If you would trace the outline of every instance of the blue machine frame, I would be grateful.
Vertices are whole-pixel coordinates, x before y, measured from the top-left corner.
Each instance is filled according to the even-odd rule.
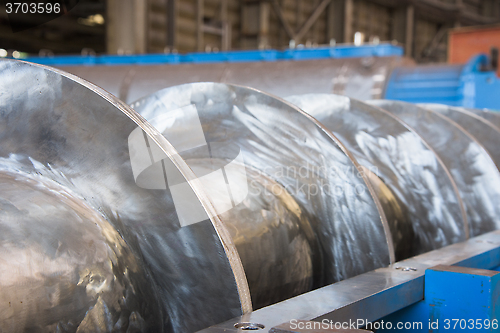
[[[489,59],[486,55],[482,54],[474,57],[466,65],[437,65],[410,67],[399,67],[394,70],[386,86],[385,98],[413,103],[438,103],[453,106],[461,106],[471,108],[486,108],[500,110],[500,81],[493,70],[485,70],[489,64]]]
[[[400,327],[413,332],[460,332],[466,330],[473,331],[496,332],[500,331],[500,307],[498,303],[498,298],[500,294],[500,272],[496,271],[454,266],[437,266],[426,270],[425,277],[424,299],[381,320],[379,326],[383,326],[382,321],[386,324],[384,328],[376,332],[389,332]]]
[[[404,331],[415,332],[463,332],[464,323],[469,326],[464,330],[470,330],[470,319],[474,319],[474,331],[500,332],[499,311],[500,274],[497,270],[500,265],[500,231],[494,231],[462,242],[408,259],[387,267],[378,269],[295,297],[200,331],[204,333],[241,332],[236,326],[246,323],[257,328],[259,332],[273,332],[272,328],[282,324],[302,320],[326,323],[332,328],[338,323],[348,329],[375,328],[379,332],[398,330],[398,323],[413,326],[399,328]]]

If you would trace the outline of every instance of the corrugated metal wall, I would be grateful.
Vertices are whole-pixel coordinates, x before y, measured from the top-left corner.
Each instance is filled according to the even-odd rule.
[[[175,15],[176,24],[175,41],[175,47],[181,52],[191,51],[195,51],[197,47],[197,40],[196,42],[197,34],[196,17],[197,5],[196,0],[183,0],[177,2],[177,11]]]
[[[461,25],[484,24],[498,22],[500,17],[500,0],[420,0],[416,1],[396,0],[330,0],[310,28],[297,42],[311,46],[329,43],[332,38],[339,42],[353,42],[354,33],[361,32],[365,37],[365,43],[375,39],[382,41],[396,41],[405,45],[411,50],[410,54],[420,61],[445,60],[447,29]],[[202,34],[203,41],[198,44],[198,5],[203,2],[203,24],[218,27],[224,19],[230,24],[231,49],[281,48],[288,47],[291,39],[290,30],[295,36],[324,0],[149,0],[148,21],[148,52],[163,52],[166,47],[182,52],[191,52],[199,50],[217,51],[223,48],[221,35],[208,32]],[[228,4],[226,14],[221,14],[221,6],[224,1]],[[279,11],[289,27],[289,32],[284,28]],[[412,29],[410,35],[404,30]],[[176,30],[169,33],[169,29]]]
[[[166,44],[167,38],[167,13],[166,0],[149,0],[148,5],[147,31],[148,47],[148,52],[155,53],[164,52]]]
[[[365,37],[365,42],[376,37],[383,41],[389,41],[391,38],[390,34],[391,30],[392,16],[392,12],[391,8],[383,6],[379,4],[363,0],[354,0],[352,28],[353,33],[358,32],[362,32]],[[353,40],[354,36],[350,36],[351,41]]]

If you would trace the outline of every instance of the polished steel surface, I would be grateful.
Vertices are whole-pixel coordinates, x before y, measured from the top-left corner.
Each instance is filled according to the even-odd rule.
[[[101,66],[66,66],[61,68],[92,82],[112,93],[124,101],[129,103],[165,88],[193,82],[217,82],[249,86],[281,97],[285,97],[293,94],[314,93],[328,93],[332,92],[362,99],[382,98],[385,83],[393,68],[412,63],[410,59],[398,57],[365,57],[363,58],[325,59],[293,61],[261,61],[241,63],[224,63],[161,65]]]
[[[143,263],[131,250],[116,230],[96,210],[91,208],[85,201],[58,184],[37,174],[20,172],[24,167],[17,154],[14,158],[1,158],[0,165],[2,170],[0,174],[0,214],[2,259],[1,263],[0,290],[0,332],[25,332],[29,331],[46,332],[90,332],[134,329],[139,332],[162,331],[163,313]]]
[[[494,269],[500,265],[500,231],[494,231],[483,235],[399,262],[386,268],[382,268],[330,285],[270,306],[199,331],[204,333],[239,332],[234,326],[235,323],[244,322],[260,324],[266,327],[258,332],[266,333],[271,328],[292,319],[303,320],[319,320],[326,319],[335,322],[348,322],[352,320],[364,319],[372,322],[423,299],[424,293],[424,275],[426,269],[438,265],[458,265],[464,267],[484,269]],[[408,270],[396,269],[403,267],[411,267],[417,270]]]
[[[202,207],[209,217],[197,224],[181,227],[169,192],[141,188],[135,182],[131,159],[139,152],[130,149],[129,135],[137,130],[164,158],[183,180],[196,177],[164,137],[128,106],[103,90],[70,74],[46,67],[4,59],[0,64],[0,224],[2,229],[0,247],[2,253],[0,287],[1,300],[0,331],[18,332],[32,331],[49,332],[109,332],[113,331],[156,332],[191,332],[241,314],[251,309],[246,280],[235,248],[202,188],[192,184],[192,207]]]
[[[134,103],[132,107],[161,130],[166,137],[184,130],[192,111],[196,110],[203,133],[204,145],[210,146],[215,143],[233,145],[242,152],[249,182],[234,187],[235,192],[245,185],[249,187],[249,196],[233,208],[220,216],[229,230],[243,262],[255,307],[260,307],[317,287],[357,275],[375,268],[388,265],[392,256],[392,242],[384,216],[380,212],[363,173],[359,174],[359,167],[343,145],[322,125],[295,107],[279,99],[253,89],[217,83],[196,83],[167,88]],[[204,176],[209,161],[203,149],[177,149],[198,177]],[[174,147],[185,146],[190,137],[178,142]],[[214,170],[231,160],[225,156],[220,156],[227,162],[215,164]],[[213,202],[219,194],[215,190]],[[194,142],[186,146],[195,147]],[[207,187],[216,187],[209,183]],[[213,189],[207,188],[211,194]]]
[[[415,234],[410,222],[410,216],[407,208],[395,194],[379,176],[366,167],[363,167],[363,171],[372,186],[387,219],[391,234],[394,246],[395,258],[397,260],[410,257],[413,254],[418,251],[414,243]]]
[[[375,100],[368,103],[380,107],[394,114],[413,128],[434,150],[440,157],[443,162],[450,171],[456,183],[465,206],[469,223],[470,236],[475,236],[500,228],[500,174],[491,157],[479,142],[468,132],[458,124],[440,113],[408,103],[396,101],[382,100]]]
[[[468,111],[489,121],[490,122],[499,129],[500,129],[500,112],[498,111],[486,109],[480,109],[464,108]]]
[[[405,124],[388,112],[348,97],[329,94],[308,94],[288,97],[287,100],[300,107],[322,123],[337,136],[355,156],[359,163],[373,172],[387,187],[398,202],[400,215],[389,221],[397,256],[399,260],[465,240],[468,236],[467,219],[456,186],[444,164],[422,138]]]
[[[453,120],[461,126],[473,136],[474,136],[479,143],[486,149],[493,159],[497,167],[500,171],[500,145],[497,143],[500,142],[500,130],[489,121],[461,107],[454,107],[437,104],[421,104],[422,107],[438,112]]]

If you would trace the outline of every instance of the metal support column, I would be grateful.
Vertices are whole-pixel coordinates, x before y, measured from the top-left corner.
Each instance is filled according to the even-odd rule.
[[[400,6],[393,9],[392,14],[391,38],[391,39],[396,41],[401,44],[405,44],[406,40],[406,22],[407,10],[405,6]]]
[[[266,2],[260,2],[259,7],[259,18],[258,41],[258,49],[262,49],[266,48],[269,44],[268,36],[269,32],[270,10],[271,12],[270,3]]]
[[[107,52],[110,54],[140,54],[146,52],[147,44],[147,0],[108,0],[107,5]]]
[[[196,11],[197,20],[196,24],[197,28],[197,51],[200,52],[204,51],[204,0],[197,0]]]
[[[415,10],[413,5],[409,5],[406,10],[406,28],[405,49],[405,55],[411,57],[413,54],[414,33],[415,27]]]
[[[327,35],[328,41],[334,40],[337,42],[342,42],[343,38],[343,34],[344,6],[344,0],[332,0],[328,7],[327,12]]]
[[[176,43],[176,18],[177,4],[177,0],[167,0],[167,45],[171,50],[175,49]]]
[[[221,0],[220,9],[220,14],[222,33],[221,49],[224,51],[230,50],[231,48],[231,25],[228,18],[228,0]]]
[[[344,43],[352,43],[353,41],[353,17],[354,5],[353,0],[345,0],[344,10],[345,8],[344,17]]]

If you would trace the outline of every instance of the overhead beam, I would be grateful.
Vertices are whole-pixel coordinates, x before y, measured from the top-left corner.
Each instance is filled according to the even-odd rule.
[[[367,1],[391,8],[401,8],[410,5],[414,5],[416,12],[418,12],[420,16],[424,17],[428,20],[438,23],[444,23],[455,19],[465,24],[491,24],[500,22],[500,6],[496,5],[493,17],[472,13],[463,5],[463,1],[459,0],[451,3],[440,0],[365,0]]]

